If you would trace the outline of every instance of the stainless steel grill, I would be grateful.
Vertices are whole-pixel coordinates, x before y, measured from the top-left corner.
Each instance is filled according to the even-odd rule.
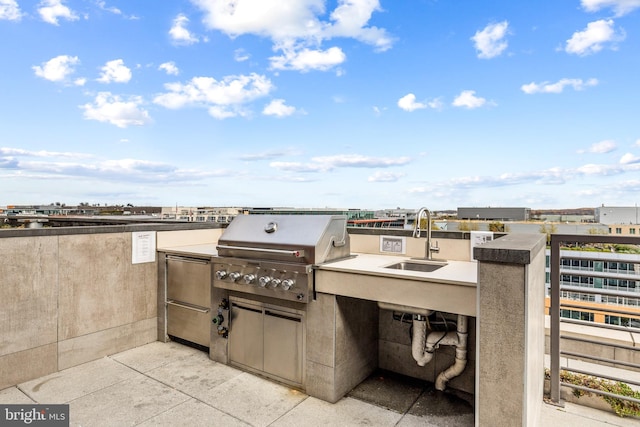
[[[315,215],[249,215],[236,217],[220,237],[217,245],[218,255],[214,260],[214,286],[234,291],[305,303],[309,302],[313,289],[313,278],[312,269],[315,265],[350,256],[350,243],[346,228],[347,216]]]
[[[220,288],[223,298],[228,298],[228,304],[223,301],[213,322],[218,325],[218,333],[211,334],[214,340],[221,336],[228,339],[227,354],[228,363],[236,367],[250,371],[304,390],[306,350],[306,308],[313,295],[313,266],[350,256],[349,236],[346,231],[346,217],[321,215],[250,215],[236,217],[218,240],[218,255],[214,259],[214,288]]]

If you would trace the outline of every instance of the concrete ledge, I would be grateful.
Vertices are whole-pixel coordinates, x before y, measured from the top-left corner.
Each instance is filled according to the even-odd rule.
[[[545,234],[508,234],[503,237],[474,248],[473,256],[477,261],[525,265],[530,264],[532,260],[532,254],[534,255],[546,245]]]
[[[57,371],[57,343],[53,343],[10,354],[0,357],[0,390],[30,380],[53,373]]]
[[[13,228],[0,230],[0,239],[4,238],[21,237],[46,236],[78,235],[85,234],[99,234],[149,231],[165,231],[188,230],[216,229],[223,228],[221,224],[200,222],[178,223],[169,222],[165,223],[154,222],[154,223],[143,224],[139,223],[133,224],[105,225],[95,225],[45,228],[37,229],[21,229]]]
[[[58,343],[58,369],[61,370],[117,353],[155,341],[157,337],[157,318],[154,317],[125,325],[65,340]]]

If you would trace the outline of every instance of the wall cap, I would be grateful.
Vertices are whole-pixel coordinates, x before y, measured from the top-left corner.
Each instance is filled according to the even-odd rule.
[[[500,238],[474,248],[473,255],[474,259],[481,262],[490,262],[526,265],[531,263],[533,256],[546,246],[546,234],[519,234],[508,234]]]

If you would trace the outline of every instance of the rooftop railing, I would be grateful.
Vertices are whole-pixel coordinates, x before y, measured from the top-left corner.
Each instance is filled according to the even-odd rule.
[[[576,310],[587,308],[579,301],[561,299],[561,292],[574,292],[613,297],[629,297],[630,292],[598,288],[565,285],[561,280],[561,259],[560,250],[562,245],[571,244],[591,244],[640,245],[640,237],[623,236],[551,234],[550,243],[550,286],[550,400],[557,404],[561,404],[561,387],[565,386],[581,392],[587,392],[640,404],[640,399],[582,385],[561,381],[561,370],[640,387],[640,382],[605,373],[603,369],[598,372],[561,366],[561,356],[591,361],[589,366],[610,365],[640,370],[640,364],[628,361],[616,360],[604,357],[573,351],[562,351],[561,346],[561,339],[567,342],[581,342],[588,345],[607,346],[634,352],[634,357],[630,360],[637,360],[636,355],[640,355],[640,347],[607,342],[594,338],[563,335],[560,327],[562,322],[621,331],[640,332],[639,327],[612,325],[560,317],[561,309]],[[621,306],[604,304],[598,307],[598,311],[613,316],[630,316],[639,314]],[[590,273],[596,277],[603,272],[594,271]]]

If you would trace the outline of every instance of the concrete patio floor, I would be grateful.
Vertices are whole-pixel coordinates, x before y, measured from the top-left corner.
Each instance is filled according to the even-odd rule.
[[[0,404],[39,404],[70,403],[70,426],[275,426],[349,426],[356,425],[408,427],[412,426],[443,427],[474,426],[473,406],[464,398],[434,391],[427,383],[416,380],[404,380],[391,374],[377,373],[335,404],[328,403],[282,385],[210,360],[206,353],[177,343],[154,342],[140,347],[71,368],[0,391]],[[567,403],[563,409],[543,404],[542,425],[570,426],[637,426],[639,421],[618,417],[614,414]]]

